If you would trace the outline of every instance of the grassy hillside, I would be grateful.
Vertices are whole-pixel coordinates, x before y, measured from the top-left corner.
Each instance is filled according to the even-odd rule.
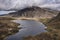
[[[47,26],[47,29],[46,29],[49,32],[42,33],[35,36],[27,36],[27,37],[24,37],[24,40],[60,40],[60,13],[55,17],[48,21],[42,20],[46,22],[43,22]],[[47,23],[46,23],[47,22]]]
[[[60,40],[60,13],[58,11],[51,11],[46,9],[42,9],[38,7],[25,8],[25,9],[20,10],[16,12],[10,13],[4,16],[10,16],[10,18],[9,17],[0,17],[0,25],[2,25],[0,26],[0,31],[1,31],[0,39],[4,38],[5,36],[7,36],[6,33],[9,35],[9,34],[13,34],[15,31],[12,32],[12,31],[10,31],[10,30],[13,29],[13,30],[17,30],[17,26],[19,25],[10,21],[10,20],[14,19],[14,18],[11,18],[11,17],[15,17],[15,18],[20,20],[22,19],[22,20],[35,20],[44,23],[47,26],[47,29],[46,30],[49,32],[46,32],[46,33],[42,33],[35,36],[28,36],[28,37],[24,37],[24,40]],[[10,30],[8,30],[9,28]],[[10,28],[12,28],[10,29]],[[4,29],[6,29],[4,30]],[[58,13],[59,13],[59,14]],[[58,14],[58,15],[57,14]],[[3,30],[3,31],[2,31]]]
[[[18,32],[18,27],[16,26],[20,25],[11,21],[12,20],[15,18],[5,17],[0,17],[0,40],[2,40],[7,36],[15,33]]]

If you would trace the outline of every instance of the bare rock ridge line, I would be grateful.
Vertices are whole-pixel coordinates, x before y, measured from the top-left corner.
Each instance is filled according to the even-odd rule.
[[[6,16],[19,17],[23,16],[26,17],[54,17],[60,12],[56,11],[52,10],[52,11],[48,9],[37,7],[30,7],[28,8],[27,8],[20,10],[19,11],[10,13],[5,15]]]

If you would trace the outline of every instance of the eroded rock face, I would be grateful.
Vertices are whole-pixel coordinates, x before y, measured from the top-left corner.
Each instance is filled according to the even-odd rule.
[[[48,18],[55,17],[58,13],[58,11],[52,11],[48,9],[41,8],[37,7],[31,7],[27,8],[20,10],[19,11],[10,13],[4,16],[8,16],[19,17],[23,16],[24,17],[50,17]]]

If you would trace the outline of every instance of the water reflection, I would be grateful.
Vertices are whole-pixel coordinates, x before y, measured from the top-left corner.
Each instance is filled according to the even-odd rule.
[[[23,28],[19,30],[19,32],[6,38],[6,40],[22,40],[22,37],[28,36],[31,35],[29,36],[34,36],[43,32],[46,32],[45,27],[45,25],[44,25],[40,22],[35,21],[31,20],[14,20],[14,22],[22,24],[19,26],[17,26]]]

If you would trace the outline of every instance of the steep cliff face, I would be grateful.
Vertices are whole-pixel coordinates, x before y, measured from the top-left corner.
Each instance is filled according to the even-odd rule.
[[[50,10],[37,7],[30,7],[28,8],[27,8],[20,10],[16,12],[13,12],[6,15],[4,16],[8,16],[19,17],[23,16],[26,17],[51,17],[49,18],[54,17],[58,14],[58,11],[52,11]]]

